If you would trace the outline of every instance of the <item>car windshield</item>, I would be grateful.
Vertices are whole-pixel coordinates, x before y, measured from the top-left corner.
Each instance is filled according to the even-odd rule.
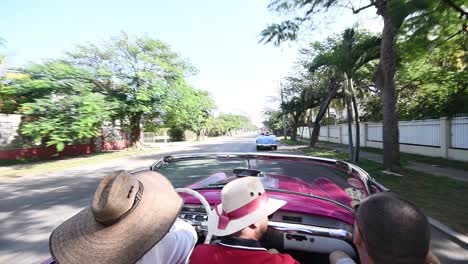
[[[216,176],[211,180],[205,180],[196,184],[196,189],[211,188],[222,187],[230,181],[236,178],[234,169],[246,169],[257,170],[263,172],[259,176],[265,188],[269,190],[275,190],[319,196],[339,202],[349,206],[352,200],[360,200],[368,195],[366,188],[355,172],[351,174],[334,163],[307,159],[291,158],[278,158],[267,156],[260,156],[252,158],[193,158],[171,162],[167,163],[157,170],[170,179],[176,187],[185,187],[211,176]]]

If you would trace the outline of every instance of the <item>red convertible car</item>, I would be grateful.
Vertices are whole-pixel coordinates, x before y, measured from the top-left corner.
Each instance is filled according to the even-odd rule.
[[[221,190],[225,184],[240,177],[251,176],[260,177],[269,197],[285,200],[287,204],[278,211],[269,217],[269,230],[261,242],[264,247],[277,249],[281,252],[288,253],[303,263],[329,263],[328,254],[335,250],[342,250],[358,261],[356,250],[352,242],[352,236],[354,220],[353,205],[373,193],[388,190],[373,179],[361,168],[346,162],[305,156],[276,154],[242,153],[182,155],[168,156],[153,164],[150,169],[166,175],[177,186],[183,186],[186,179],[201,179],[185,188],[177,189],[184,198],[185,204],[180,214],[181,218],[189,222],[196,228],[200,243],[214,242],[217,238],[208,234],[206,222],[209,216],[206,212],[221,202]]]
[[[356,250],[352,242],[354,218],[353,205],[368,196],[387,189],[378,183],[363,170],[355,165],[346,162],[328,159],[294,155],[251,153],[205,153],[198,154],[167,156],[151,165],[150,170],[157,171],[168,177],[184,199],[184,205],[180,213],[180,217],[194,226],[199,237],[198,243],[214,243],[218,238],[208,233],[207,222],[209,214],[214,205],[221,202],[221,189],[229,182],[240,177],[252,176],[259,177],[270,197],[287,201],[286,205],[269,217],[269,228],[261,243],[265,248],[274,248],[283,253],[288,253],[302,263],[329,263],[328,256],[331,251],[342,250],[359,262]],[[52,259],[44,263],[54,263]]]

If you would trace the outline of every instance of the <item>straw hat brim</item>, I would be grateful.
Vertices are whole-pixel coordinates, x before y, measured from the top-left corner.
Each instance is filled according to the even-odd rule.
[[[116,223],[110,226],[105,226],[95,221],[90,207],[86,208],[57,227],[51,235],[49,242],[50,251],[55,261],[60,264],[91,263],[107,263],[120,264],[135,263],[150,249],[165,236],[176,219],[183,204],[182,198],[175,192],[171,183],[163,176],[157,173],[143,173],[135,176],[144,186],[143,196],[137,207],[128,215]]]
[[[224,230],[218,228],[218,224],[219,218],[218,214],[213,210],[217,210],[215,208],[211,211],[208,220],[208,229],[210,233],[216,236],[225,236],[230,235],[239,231],[259,221],[263,218],[269,216],[275,212],[287,203],[286,201],[270,198],[269,198],[266,204],[260,208],[249,214],[241,218],[233,220],[230,220],[228,224]],[[218,212],[222,212],[222,203],[218,207]]]

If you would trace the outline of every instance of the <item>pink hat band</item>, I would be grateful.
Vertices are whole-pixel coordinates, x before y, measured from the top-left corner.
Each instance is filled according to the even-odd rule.
[[[225,213],[223,209],[222,214],[219,214],[218,209],[218,205],[215,206],[215,211],[216,213],[219,217],[218,225],[218,229],[223,230],[225,230],[231,220],[235,220],[246,216],[251,213],[255,211],[259,208],[265,205],[268,201],[268,196],[266,192],[264,192],[264,193],[255,199],[241,207],[235,210],[228,213]]]

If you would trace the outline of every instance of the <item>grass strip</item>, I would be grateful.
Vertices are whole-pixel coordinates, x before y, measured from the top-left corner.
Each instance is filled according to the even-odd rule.
[[[423,210],[425,214],[445,223],[458,232],[468,235],[468,205],[462,197],[466,197],[468,186],[467,182],[458,181],[442,176],[435,176],[404,168],[402,173],[404,177],[393,176],[383,173],[384,168],[382,164],[371,160],[362,159],[357,165],[366,171],[380,183],[395,192],[413,202]],[[343,160],[348,160],[348,155],[349,154],[331,149],[306,147],[301,149],[306,155]]]
[[[52,160],[20,160],[16,162],[2,161],[1,166],[11,165],[0,169],[0,178],[15,178],[39,173],[59,171],[81,166],[84,164],[88,165],[95,164],[115,159],[140,155],[147,154],[157,151],[160,148],[150,148],[146,149],[130,149],[118,151],[95,153],[77,157],[72,157],[60,158]]]

